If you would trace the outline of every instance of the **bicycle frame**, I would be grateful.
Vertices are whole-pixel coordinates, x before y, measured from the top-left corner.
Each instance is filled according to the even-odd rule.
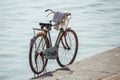
[[[35,34],[35,30],[42,31],[46,32],[44,33],[42,33],[42,35],[46,36],[47,37],[49,41],[50,47],[55,47],[56,46],[57,48],[60,42],[61,37],[64,33],[64,30],[61,28],[60,30],[57,38],[54,46],[52,46],[51,35],[50,34],[50,30],[42,29],[33,28],[34,32],[34,36]],[[72,28],[68,28],[65,30],[69,29],[68,30]],[[39,31],[38,35],[39,34],[41,34]],[[34,37],[31,39],[34,40]]]
[[[47,33],[47,37],[49,41],[50,47],[51,48],[47,48],[45,51],[45,57],[48,59],[56,59],[58,54],[58,46],[60,42],[61,38],[64,33],[64,30],[62,29],[60,29],[60,31],[56,40],[56,42],[54,46],[52,46],[52,43],[50,33],[48,29]]]
[[[34,32],[34,36],[35,34],[35,30],[41,31],[40,32],[36,34],[39,35],[47,37],[49,42],[50,47],[45,50],[45,54],[46,56],[51,53],[54,54],[55,53],[57,55],[49,57],[48,55],[48,59],[56,59],[57,58],[58,50],[58,46],[60,42],[61,37],[64,33],[64,30],[61,28],[60,30],[57,38],[54,46],[52,46],[51,35],[50,34],[50,30],[46,29],[41,29],[33,28]],[[33,44],[35,40],[35,35],[31,40],[30,46],[31,45]]]
[[[55,47],[56,46],[57,48],[60,41],[60,39],[64,32],[65,31],[61,28],[60,30],[57,38],[54,46],[52,46],[51,35],[50,36],[50,31],[48,31],[48,36],[47,36],[51,46],[49,47]]]

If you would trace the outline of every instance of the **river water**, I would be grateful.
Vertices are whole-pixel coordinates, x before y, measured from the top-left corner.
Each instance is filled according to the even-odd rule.
[[[72,14],[72,18],[69,24],[70,27],[75,30],[78,36],[79,40],[79,47],[78,54],[76,60],[77,61],[100,53],[107,50],[120,46],[120,0],[0,0],[0,80],[27,80],[32,77],[33,77],[33,74],[29,66],[28,56],[29,50],[29,44],[31,37],[32,39],[33,33],[32,28],[34,27],[39,28],[39,27],[38,23],[44,21],[48,22],[51,17],[46,18],[47,13],[44,13],[44,10],[50,8],[57,11],[71,12]],[[49,61],[47,68],[48,71],[53,70],[59,67],[56,61]],[[58,32],[56,30],[52,30],[51,32],[52,38],[53,36],[52,40],[55,41]]]

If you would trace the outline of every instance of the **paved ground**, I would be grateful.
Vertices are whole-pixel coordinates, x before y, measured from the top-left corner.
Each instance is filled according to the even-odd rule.
[[[80,60],[80,61],[69,66],[65,68],[58,69],[52,72],[50,72],[41,76],[39,76],[39,77],[35,79],[30,79],[33,80],[120,80],[120,47],[113,49],[102,53],[91,57],[83,60]]]

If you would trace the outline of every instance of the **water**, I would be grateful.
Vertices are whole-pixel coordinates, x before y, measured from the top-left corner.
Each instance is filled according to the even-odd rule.
[[[120,0],[115,0],[117,1],[111,0],[72,0],[68,1],[62,0],[61,1],[55,0],[42,0],[44,1],[38,0],[0,0],[0,80],[26,80],[34,76],[30,69],[29,64],[28,58],[29,46],[29,42],[33,35],[32,29],[31,28],[35,27],[39,27],[38,23],[41,21],[47,21],[51,18],[50,17],[46,19],[46,13],[44,13],[44,10],[50,8],[54,10],[58,10],[62,11],[71,12],[72,14],[72,19],[69,25],[71,28],[75,30],[78,36],[79,40],[79,48],[78,55],[76,59],[76,61],[83,59],[90,56],[95,55],[107,50],[120,46]],[[53,70],[59,67],[56,62],[57,61],[50,61],[47,67],[48,70]],[[53,41],[55,41],[57,35],[55,30],[53,30],[52,33]]]

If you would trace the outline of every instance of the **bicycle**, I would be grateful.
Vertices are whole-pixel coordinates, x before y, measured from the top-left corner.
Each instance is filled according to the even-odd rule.
[[[71,13],[66,13],[56,12],[50,9],[44,10],[47,12],[49,11],[53,13],[54,15],[54,17],[53,22],[60,21],[54,24],[53,25],[51,20],[49,23],[39,23],[40,27],[41,28],[33,28],[34,34],[33,38],[32,38],[30,43],[29,58],[29,62],[31,70],[36,74],[39,74],[43,72],[46,66],[49,59],[53,59],[52,60],[56,59],[58,64],[62,67],[64,67],[68,65],[72,64],[76,57],[78,49],[78,39],[76,34],[75,31],[70,28],[67,28],[67,25],[69,24],[65,25],[67,20],[68,23],[69,23],[70,18],[69,20],[68,16],[71,16]],[[59,33],[54,46],[52,46],[52,44],[50,32],[53,26],[57,28],[59,28]],[[35,33],[36,29],[38,31],[39,31],[35,36]],[[58,17],[60,18],[62,19],[58,19]],[[60,28],[58,27],[63,26]],[[66,28],[64,28],[65,26]],[[60,17],[61,16],[63,17]]]

